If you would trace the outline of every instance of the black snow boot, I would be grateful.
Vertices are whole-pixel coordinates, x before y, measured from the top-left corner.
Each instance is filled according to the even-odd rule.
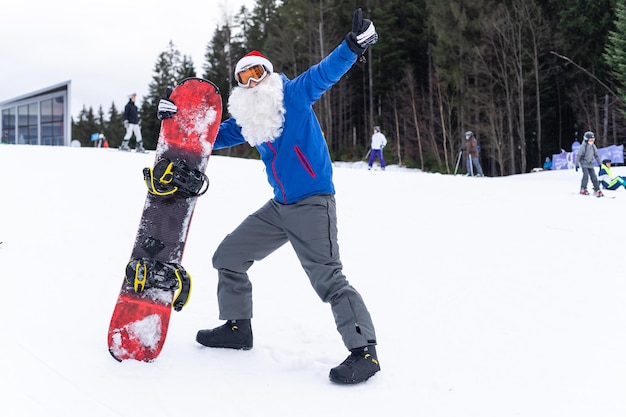
[[[205,346],[211,347],[237,349],[250,350],[253,345],[253,336],[251,328],[251,323],[250,319],[242,319],[240,320],[229,320],[223,325],[213,329],[203,330],[198,331],[196,338],[197,342]]]
[[[364,382],[380,370],[380,366],[377,357],[374,345],[352,349],[350,356],[338,366],[331,369],[329,377],[332,382],[340,384],[355,384]]]

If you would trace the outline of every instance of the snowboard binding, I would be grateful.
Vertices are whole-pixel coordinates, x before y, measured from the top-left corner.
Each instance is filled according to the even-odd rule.
[[[143,172],[145,182],[150,193],[159,196],[167,196],[174,195],[184,197],[198,197],[204,194],[208,190],[209,182],[208,177],[200,171],[190,168],[183,160],[174,162],[166,158],[157,161],[154,168],[144,168]]]
[[[175,311],[180,311],[187,304],[191,290],[191,277],[180,264],[167,263],[145,258],[131,260],[127,265],[126,269],[125,278],[126,285],[138,293],[142,292],[147,289],[153,288],[165,290],[178,290],[174,296],[172,306]]]

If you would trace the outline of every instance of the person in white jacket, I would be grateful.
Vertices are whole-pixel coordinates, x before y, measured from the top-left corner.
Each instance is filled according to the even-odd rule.
[[[383,153],[383,149],[387,142],[386,137],[381,132],[380,126],[374,126],[374,132],[371,139],[371,152],[370,157],[368,163],[368,169],[372,168],[375,158],[378,156],[380,164],[382,170],[385,170],[386,165],[384,160]]]

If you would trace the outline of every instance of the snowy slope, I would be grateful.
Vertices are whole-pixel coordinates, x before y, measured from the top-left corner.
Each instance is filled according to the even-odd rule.
[[[480,179],[425,173],[390,166],[386,171],[367,171],[362,164],[337,164],[335,168],[341,253],[346,275],[363,296],[376,324],[382,371],[366,383],[351,388],[330,384],[327,372],[348,355],[334,326],[330,308],[318,300],[289,245],[251,268],[255,300],[254,349],[245,352],[203,348],[194,341],[197,329],[217,326],[216,274],[211,265],[211,255],[223,237],[272,195],[261,162],[212,156],[207,172],[212,186],[198,202],[182,264],[195,280],[190,302],[181,313],[174,312],[165,348],[156,363],[117,362],[107,353],[106,332],[146,196],[141,170],[152,163],[154,154],[121,153],[115,150],[16,146],[0,145],[0,175],[4,180],[0,208],[0,272],[5,288],[1,311],[0,402],[6,416],[314,416],[377,415],[447,417],[626,416],[626,284],[621,253],[626,190],[608,191],[615,199],[576,196],[581,173],[565,171]],[[626,167],[613,169],[626,176]]]

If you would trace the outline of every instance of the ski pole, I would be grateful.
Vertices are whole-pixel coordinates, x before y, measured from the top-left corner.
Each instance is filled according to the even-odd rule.
[[[462,155],[463,150],[461,149],[458,156],[455,168],[454,175],[457,175],[458,170],[460,163],[460,162]]]

